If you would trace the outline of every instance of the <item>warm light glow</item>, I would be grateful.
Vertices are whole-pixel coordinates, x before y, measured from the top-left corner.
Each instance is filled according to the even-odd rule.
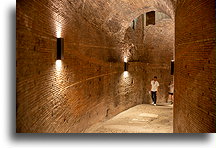
[[[61,28],[57,28],[57,30],[56,34],[57,38],[61,38]]]
[[[129,75],[128,71],[124,71],[123,75],[125,79],[126,78],[130,76]]]
[[[61,70],[62,65],[62,61],[60,60],[56,60],[56,69],[57,71]]]
[[[124,57],[124,62],[127,62],[127,57]]]
[[[120,79],[120,84],[123,86],[127,86],[131,84],[133,80],[132,81],[132,77],[128,71],[124,71],[121,76]]]
[[[56,22],[55,26],[56,24],[56,36],[57,38],[61,38],[62,34],[61,35],[62,31],[62,27],[61,23],[57,22]]]
[[[171,60],[171,62],[174,62],[174,60]]]
[[[59,31],[57,31],[57,38],[60,38],[61,36],[61,32]]]

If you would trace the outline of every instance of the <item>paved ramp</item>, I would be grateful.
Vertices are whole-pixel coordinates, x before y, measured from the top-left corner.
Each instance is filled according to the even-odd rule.
[[[173,109],[172,105],[167,104],[163,104],[156,106],[146,104],[142,104],[131,108],[123,112],[108,120],[94,125],[85,131],[87,133],[172,133],[173,131]]]

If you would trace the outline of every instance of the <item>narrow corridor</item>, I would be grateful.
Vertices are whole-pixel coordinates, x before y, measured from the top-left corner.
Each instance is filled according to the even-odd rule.
[[[138,105],[129,109],[125,111],[106,121],[95,124],[85,131],[87,133],[172,133],[173,131],[173,109],[172,111],[173,106],[168,104],[160,104],[157,106],[150,105],[146,104],[141,104],[143,105]]]
[[[211,0],[114,0],[84,0],[80,1],[76,0],[42,0],[38,1],[18,0],[16,7],[16,63],[16,109],[16,133],[23,133],[131,133],[215,133],[216,110],[215,65],[215,2]],[[157,106],[151,105],[151,92],[157,92]],[[174,95],[174,106],[165,104],[170,94]],[[159,83],[151,81],[155,78]]]

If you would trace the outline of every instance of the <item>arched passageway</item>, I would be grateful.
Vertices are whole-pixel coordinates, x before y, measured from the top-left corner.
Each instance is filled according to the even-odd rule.
[[[215,132],[215,24],[214,17],[215,11],[213,0],[202,0],[198,1],[190,0],[124,0],[100,1],[84,0],[80,1],[68,0],[63,1],[55,0],[50,1],[46,0],[33,1],[23,0],[17,0],[16,48],[17,92],[17,132],[64,133],[82,132],[92,125],[102,120],[107,119],[133,106],[144,103],[149,103],[148,88],[148,83],[154,75],[158,73],[161,83],[161,93],[159,97],[161,102],[165,101],[168,83],[172,78],[170,74],[170,60],[175,58],[175,75],[174,132]],[[60,63],[56,63],[56,41],[59,37],[64,38],[64,58]],[[153,25],[146,26],[143,17],[148,11],[155,11],[157,18],[165,18]],[[129,62],[127,74],[123,70],[123,62],[125,58]],[[135,18],[138,18],[135,30],[129,26]]]

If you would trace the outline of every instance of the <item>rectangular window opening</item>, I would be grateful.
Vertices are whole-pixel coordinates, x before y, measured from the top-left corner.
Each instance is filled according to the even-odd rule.
[[[146,26],[151,25],[155,25],[155,11],[149,11],[151,12],[147,12],[146,15]]]

